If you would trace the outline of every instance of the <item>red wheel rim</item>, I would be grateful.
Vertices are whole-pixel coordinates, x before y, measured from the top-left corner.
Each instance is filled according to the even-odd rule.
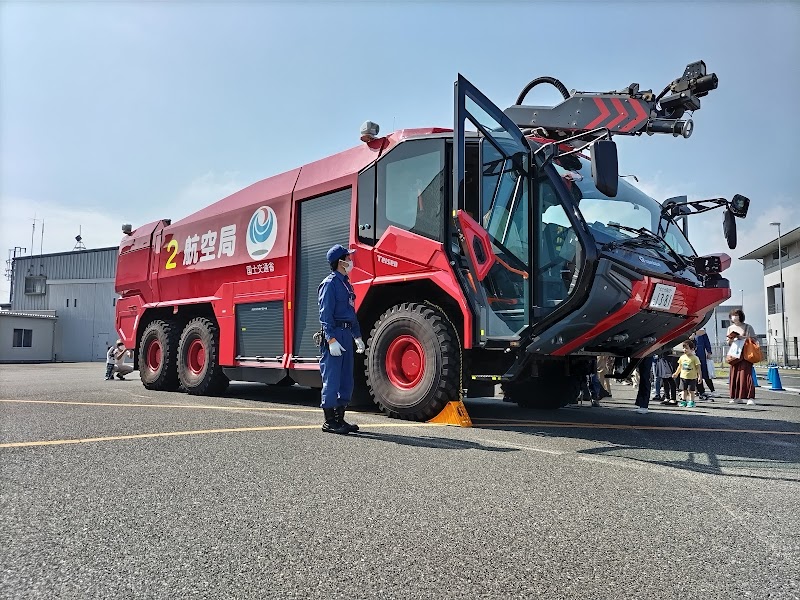
[[[149,345],[147,349],[146,362],[148,369],[155,372],[160,368],[162,360],[162,347],[158,339],[154,339]]]
[[[187,356],[187,363],[188,367],[195,375],[199,375],[202,371],[205,365],[206,359],[206,353],[204,343],[199,339],[194,339],[191,343],[188,349]]]
[[[386,372],[391,383],[396,387],[407,390],[415,387],[422,380],[425,370],[425,353],[420,343],[415,337],[408,335],[403,335],[392,341],[387,350],[386,361]]]

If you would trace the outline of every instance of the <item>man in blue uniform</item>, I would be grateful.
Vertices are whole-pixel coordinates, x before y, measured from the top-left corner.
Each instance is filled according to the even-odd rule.
[[[353,348],[355,343],[355,352],[363,353],[365,348],[355,310],[355,294],[348,277],[353,265],[350,257],[355,251],[336,244],[327,253],[327,259],[332,272],[321,283],[318,289],[319,312],[323,335],[320,365],[323,384],[321,405],[325,416],[325,422],[322,427],[322,431],[343,434],[359,430],[358,426],[347,423],[344,419],[346,407],[350,400],[354,385],[354,369]]]

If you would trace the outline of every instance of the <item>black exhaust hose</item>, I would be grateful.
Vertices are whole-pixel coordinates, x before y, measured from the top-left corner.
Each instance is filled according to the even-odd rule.
[[[557,88],[565,100],[570,97],[569,93],[567,89],[560,80],[550,76],[543,76],[535,79],[528,83],[517,98],[516,105],[521,105],[525,97],[530,90],[537,85],[544,83],[548,83]]]

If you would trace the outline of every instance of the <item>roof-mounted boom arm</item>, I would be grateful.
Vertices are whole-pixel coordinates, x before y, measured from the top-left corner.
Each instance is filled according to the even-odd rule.
[[[537,136],[557,140],[575,136],[586,141],[606,136],[605,129],[611,134],[638,135],[645,133],[666,133],[687,138],[692,134],[693,124],[691,119],[681,120],[686,111],[694,111],[700,108],[700,98],[717,88],[718,78],[714,73],[707,74],[705,62],[700,61],[687,65],[684,75],[671,83],[656,97],[651,90],[641,91],[635,82],[622,91],[599,93],[573,91],[571,96],[561,82],[551,77],[540,77],[529,83],[519,96],[517,103],[504,111],[519,128],[532,130]],[[525,96],[532,88],[542,83],[547,83],[556,87],[564,97],[564,102],[552,107],[539,107],[522,105]]]

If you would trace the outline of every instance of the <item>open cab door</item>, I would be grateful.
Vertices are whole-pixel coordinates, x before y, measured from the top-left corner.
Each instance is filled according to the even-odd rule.
[[[455,86],[453,149],[453,220],[465,266],[460,271],[462,286],[475,314],[474,345],[484,346],[493,340],[517,340],[529,323],[531,284],[530,204],[532,151],[522,132],[506,115],[460,74]],[[466,142],[473,151],[478,145],[477,162],[473,159],[468,164]],[[476,133],[467,138],[467,125]],[[469,193],[477,193],[478,198],[467,198]]]

